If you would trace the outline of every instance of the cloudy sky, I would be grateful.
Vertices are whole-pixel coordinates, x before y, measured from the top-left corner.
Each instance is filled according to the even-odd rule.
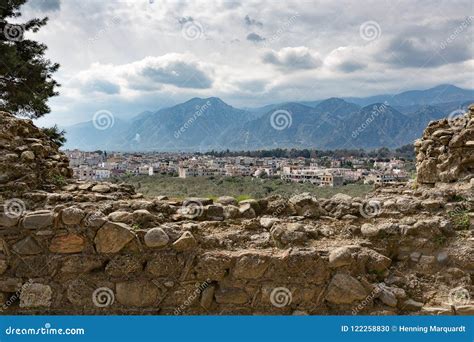
[[[336,96],[363,96],[427,88],[443,83],[451,83],[464,88],[474,88],[474,6],[471,0],[382,1],[336,1],[332,0],[304,1],[178,1],[152,0],[117,1],[87,0],[31,0],[23,9],[24,19],[36,16],[49,16],[49,24],[31,37],[48,44],[48,58],[62,65],[55,78],[62,84],[59,96],[49,101],[53,112],[38,122],[42,125],[57,123],[64,125],[90,120],[98,110],[107,110],[122,118],[130,117],[146,110],[154,110],[181,102],[193,97],[217,96],[235,107],[256,106],[293,100],[313,100]]]

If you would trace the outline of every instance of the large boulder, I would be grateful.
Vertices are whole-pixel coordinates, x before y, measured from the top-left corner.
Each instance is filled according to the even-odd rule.
[[[70,207],[63,210],[61,215],[63,223],[67,225],[75,225],[80,223],[84,217],[85,215],[84,211],[82,209],[74,207]]]
[[[150,306],[156,303],[157,299],[159,298],[160,292],[159,288],[151,281],[138,281],[133,281],[123,282],[117,283],[116,288],[117,300],[121,305],[140,307]]]
[[[181,252],[184,251],[190,250],[196,247],[197,246],[197,242],[192,233],[188,231],[185,231],[179,239],[174,242],[173,245],[174,249]]]
[[[158,247],[163,247],[167,245],[170,239],[166,232],[165,232],[162,228],[158,227],[148,230],[144,237],[145,246],[153,248]]]
[[[25,308],[50,307],[51,303],[52,291],[50,286],[42,284],[36,283],[25,283],[22,287],[20,294],[20,307]]]
[[[308,193],[303,193],[294,196],[289,199],[290,205],[292,205],[298,215],[308,217],[315,218],[319,217],[321,213],[321,209],[317,200],[317,199]]]
[[[350,304],[354,302],[359,300],[363,300],[367,296],[367,292],[363,286],[358,280],[347,274],[335,274],[331,280],[328,286],[328,290],[326,296],[326,300],[331,303],[336,304]]]
[[[54,216],[52,212],[48,210],[42,210],[29,213],[23,218],[22,222],[22,226],[26,229],[40,229],[45,228],[52,225]]]
[[[50,244],[49,249],[52,253],[79,253],[84,249],[85,245],[85,239],[80,235],[72,233],[61,235],[56,236],[52,239]]]
[[[94,240],[96,246],[97,252],[102,253],[117,253],[136,236],[131,227],[123,223],[113,222],[108,222],[99,229]]]

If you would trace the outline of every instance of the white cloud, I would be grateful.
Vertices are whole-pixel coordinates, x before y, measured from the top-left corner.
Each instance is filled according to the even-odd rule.
[[[152,110],[196,96],[217,96],[237,107],[260,105],[296,100],[312,100],[335,96],[363,96],[448,83],[473,88],[473,23],[469,22],[461,31],[457,28],[467,16],[473,14],[471,0],[459,0],[454,7],[450,2],[421,0],[413,1],[382,2],[374,0],[365,0],[361,3],[349,0],[287,1],[230,1],[226,0],[168,1],[60,1],[44,1],[45,6],[25,6],[21,20],[48,15],[51,19],[39,32],[27,36],[47,44],[47,57],[62,65],[55,77],[62,85],[59,96],[51,100],[52,113],[44,120],[59,123],[74,120],[81,121],[100,109],[110,108],[119,115],[128,116],[147,109]],[[382,32],[378,39],[368,42],[360,37],[359,26],[366,21],[377,21]],[[182,35],[182,23],[191,19],[203,27],[203,36],[191,41]],[[434,52],[438,52],[425,67],[420,67]]]
[[[121,67],[127,70],[126,72],[140,85],[156,85],[160,86],[164,84],[172,85],[181,88],[187,88],[206,89],[211,87],[213,82],[212,78],[213,70],[210,65],[197,61],[194,56],[187,54],[177,54],[175,53],[157,57],[147,57],[140,61]]]
[[[212,77],[213,73],[213,68],[208,64],[197,61],[193,55],[189,54],[178,54],[174,53],[161,56],[149,56],[138,61],[126,64],[118,65],[94,63],[90,68],[79,73],[72,82],[75,86],[79,88],[84,92],[103,93],[103,94],[114,95],[122,92],[124,96],[133,94],[142,91],[154,91],[159,90],[166,86],[176,88],[209,89],[212,85],[213,81]]]

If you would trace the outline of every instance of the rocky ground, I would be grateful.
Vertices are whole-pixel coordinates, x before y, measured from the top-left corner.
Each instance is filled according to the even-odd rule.
[[[53,190],[25,182],[27,190],[20,193],[2,192],[3,208],[0,212],[0,297],[4,313],[137,314],[421,314],[474,314],[472,275],[474,269],[473,192],[474,181],[472,163],[474,119],[470,111],[459,125],[450,126],[448,122],[431,124],[418,144],[418,182],[378,188],[363,199],[340,194],[327,199],[300,192],[287,199],[279,196],[238,202],[233,197],[221,197],[216,201],[205,198],[190,198],[180,202],[163,196],[146,198],[127,185],[72,181]],[[24,151],[32,150],[31,144],[18,139],[19,143],[10,146],[28,146],[23,151],[12,147],[20,160]],[[36,155],[31,162],[40,165],[51,157],[47,153],[42,161]]]

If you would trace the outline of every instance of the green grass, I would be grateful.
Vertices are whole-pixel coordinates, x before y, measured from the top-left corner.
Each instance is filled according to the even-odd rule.
[[[137,230],[141,229],[141,228],[140,224],[135,223],[135,224],[132,225],[132,230]]]
[[[68,184],[64,176],[60,175],[53,175],[51,179],[52,183],[58,186],[64,186]]]
[[[447,240],[446,236],[442,235],[436,235],[433,239],[433,241],[437,247],[441,247],[445,244]]]
[[[363,196],[373,188],[371,185],[357,184],[351,184],[339,187],[318,187],[310,184],[288,183],[278,179],[257,179],[249,177],[194,177],[183,179],[176,177],[160,175],[146,176],[128,177],[118,180],[134,185],[138,191],[142,193],[146,196],[153,196],[164,195],[175,198],[196,197],[205,197],[214,199],[220,196],[233,196],[239,201],[252,198],[256,199],[266,197],[270,195],[277,194],[282,195],[287,197],[297,193],[308,192],[318,197],[323,197],[328,198],[337,193],[342,193],[354,196]]]
[[[449,212],[449,215],[454,225],[457,230],[465,230],[469,229],[470,225],[470,219],[467,210],[454,210]]]
[[[252,196],[243,194],[241,195],[236,196],[236,200],[239,202],[250,199],[252,199]]]

